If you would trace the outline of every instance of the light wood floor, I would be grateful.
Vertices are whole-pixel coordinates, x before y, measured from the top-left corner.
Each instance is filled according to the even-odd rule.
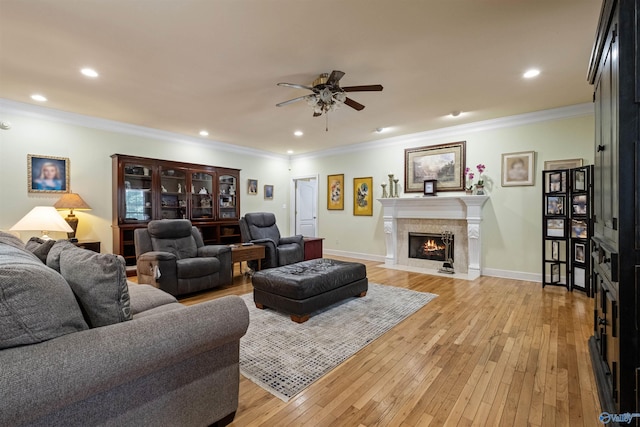
[[[548,287],[543,290],[539,283],[487,277],[469,281],[384,269],[377,262],[360,261],[366,264],[370,282],[435,293],[439,296],[403,322],[365,348],[287,403],[283,402],[241,376],[238,412],[232,426],[579,426],[601,426],[598,420],[600,409],[586,342],[592,331],[593,301],[578,291],[571,293],[560,287]],[[229,294],[244,294],[252,291],[251,282],[237,275],[233,286],[183,299],[182,303],[191,304]]]

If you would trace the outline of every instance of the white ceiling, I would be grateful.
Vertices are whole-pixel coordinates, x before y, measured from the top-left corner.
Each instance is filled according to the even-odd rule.
[[[283,154],[292,149],[297,154],[477,121],[582,103],[591,102],[592,90],[585,78],[600,9],[601,0],[91,0],[0,0],[0,98],[35,104],[29,95],[39,92],[48,98],[47,107],[198,137],[201,128],[210,131],[208,139]],[[350,97],[366,106],[360,113],[348,107],[329,114],[329,132],[325,131],[325,117],[312,118],[312,109],[302,101],[278,108],[274,104],[308,93],[304,90],[275,86],[279,81],[310,85],[317,75],[335,69],[345,71],[341,86],[383,84],[383,92],[350,93]],[[98,79],[87,79],[78,71],[88,65],[101,73]],[[541,69],[540,77],[526,81],[521,74],[531,66]],[[465,112],[455,120],[445,116],[456,109]],[[374,133],[378,127],[392,127],[388,133]],[[293,131],[302,130],[305,136],[295,137]]]

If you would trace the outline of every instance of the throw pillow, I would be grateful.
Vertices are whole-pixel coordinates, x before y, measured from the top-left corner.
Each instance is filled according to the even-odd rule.
[[[69,286],[60,274],[42,264],[35,256],[28,251],[0,240],[0,349],[38,343],[67,334],[84,330],[88,328],[77,302]]]
[[[47,255],[46,261],[46,265],[51,268],[59,272],[60,272],[60,255],[64,249],[78,248],[67,240],[59,240],[52,246]]]
[[[59,257],[60,261],[60,272],[70,285],[84,312],[88,323],[93,328],[131,320],[130,300],[126,278],[126,270],[124,258],[118,255],[110,254],[102,254],[72,246],[73,247],[62,250]]]
[[[26,249],[30,251],[35,255],[46,265],[47,256],[50,250],[56,241],[52,239],[50,240],[43,240],[37,237],[32,237],[26,244]]]

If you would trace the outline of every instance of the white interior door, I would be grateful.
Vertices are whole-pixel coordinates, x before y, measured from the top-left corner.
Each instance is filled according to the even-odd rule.
[[[314,178],[308,178],[306,179],[297,179],[295,183],[296,187],[295,208],[295,234],[301,234],[306,237],[317,237],[317,180]]]

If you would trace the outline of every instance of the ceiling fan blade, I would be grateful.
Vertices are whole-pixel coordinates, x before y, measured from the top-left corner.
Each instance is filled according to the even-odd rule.
[[[305,89],[309,90],[314,91],[314,87],[299,84],[285,83],[277,83],[278,86],[295,88],[300,89]]]
[[[339,81],[345,74],[344,72],[336,70],[333,70],[328,79],[326,83],[327,85],[332,86],[337,85]]]
[[[309,95],[304,95],[306,96],[302,96],[292,99],[276,104],[277,107],[279,107],[287,105],[304,99]]]
[[[343,103],[353,108],[358,111],[360,111],[365,108],[365,106],[347,97]]]
[[[383,90],[383,86],[379,84],[375,85],[368,85],[356,86],[342,87],[341,89],[345,92],[349,92],[370,91],[381,91]]]
[[[314,112],[313,117],[318,117],[322,115],[322,113],[320,113]]]

